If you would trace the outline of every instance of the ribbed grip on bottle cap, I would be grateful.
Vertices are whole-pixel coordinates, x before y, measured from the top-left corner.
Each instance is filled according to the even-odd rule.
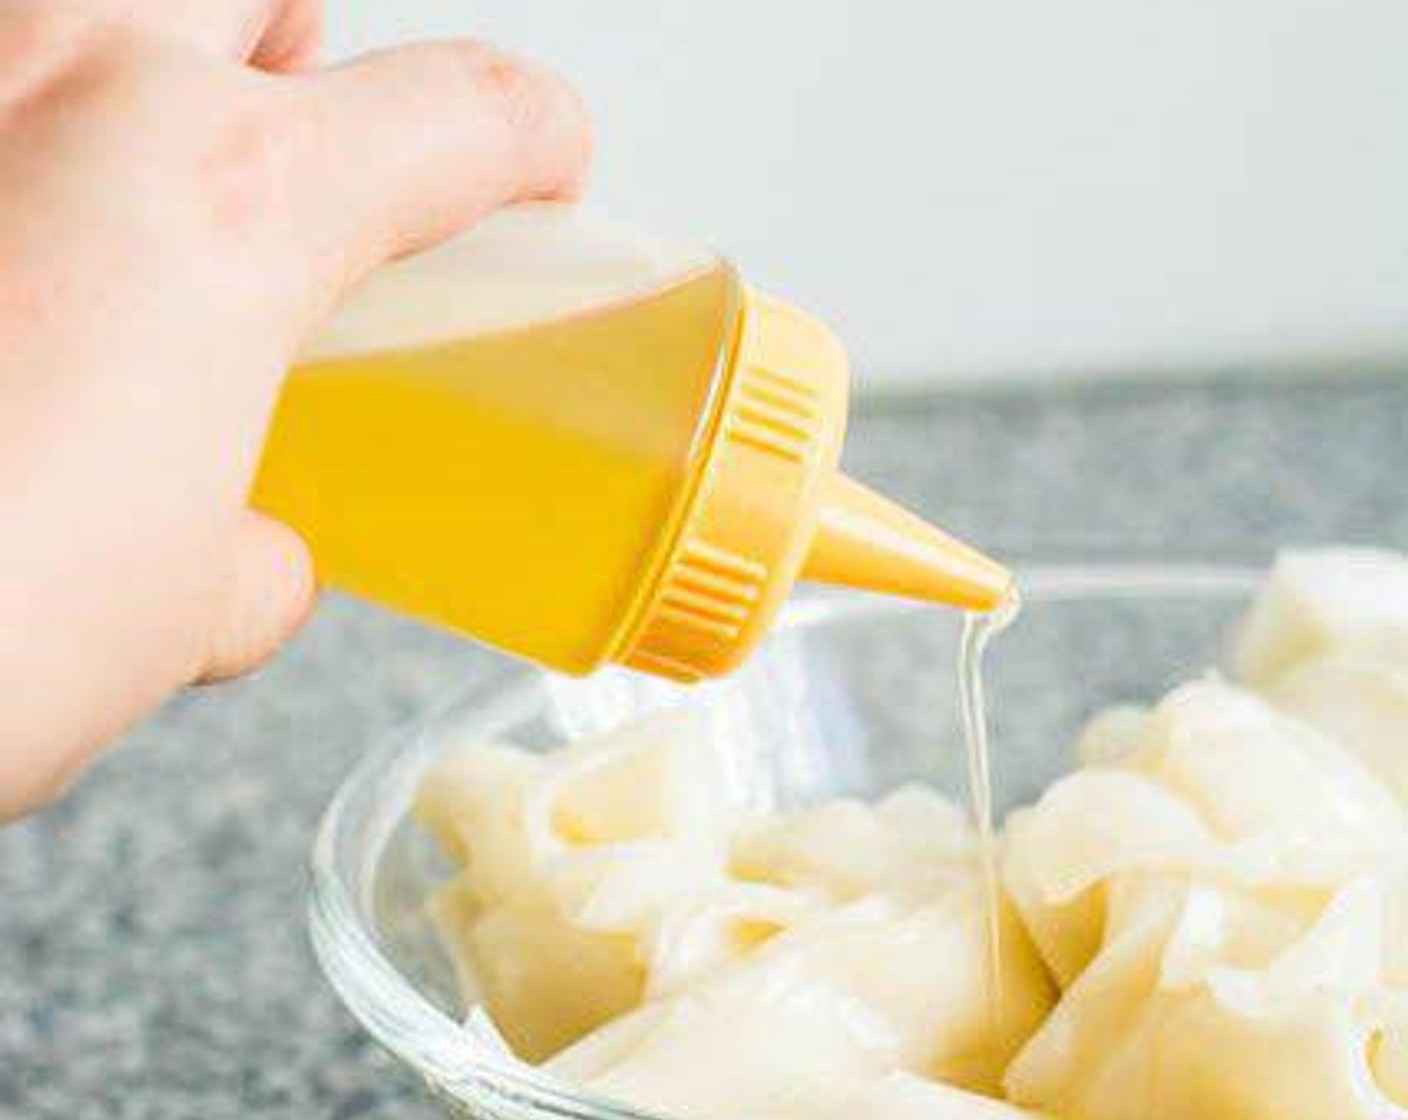
[[[634,668],[686,682],[725,674],[739,664],[760,638],[790,592],[810,548],[823,484],[834,472],[842,444],[847,411],[848,362],[841,344],[821,323],[785,304],[750,292],[745,297],[737,349],[699,467],[694,496],[654,587],[618,660]]]

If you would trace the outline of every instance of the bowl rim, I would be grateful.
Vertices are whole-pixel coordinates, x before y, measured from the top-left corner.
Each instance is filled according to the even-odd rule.
[[[439,730],[471,701],[482,704],[481,723],[536,704],[547,671],[522,663],[488,681],[452,689],[365,754],[339,784],[320,819],[312,852],[308,928],[315,955],[327,980],[346,1007],[376,1041],[423,1077],[433,1092],[458,1104],[509,1110],[509,1114],[596,1120],[671,1120],[663,1116],[563,1082],[510,1054],[494,1036],[475,1033],[473,1022],[457,1022],[416,989],[391,962],[362,922],[355,892],[339,871],[337,854],[352,804],[397,760],[428,759]],[[1193,598],[1224,599],[1249,596],[1265,579],[1266,568],[1239,565],[1134,563],[1042,564],[1016,568],[1024,603],[1056,603],[1090,599]],[[790,633],[855,619],[914,614],[935,609],[929,604],[891,598],[822,591],[805,593],[785,608],[774,630]],[[389,813],[389,804],[402,804],[382,787],[377,800],[388,808],[374,814],[363,841],[379,852],[404,813]],[[406,765],[401,782],[409,786],[420,770]]]

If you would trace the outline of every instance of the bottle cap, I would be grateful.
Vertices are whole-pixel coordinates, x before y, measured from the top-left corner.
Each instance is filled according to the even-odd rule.
[[[690,497],[615,660],[637,669],[687,682],[724,675],[741,663],[767,630],[798,577],[981,610],[1001,605],[1013,583],[1005,568],[838,471],[848,399],[848,360],[838,340],[821,323],[784,303],[749,292],[745,295],[735,355],[721,382],[721,397],[704,432]]]

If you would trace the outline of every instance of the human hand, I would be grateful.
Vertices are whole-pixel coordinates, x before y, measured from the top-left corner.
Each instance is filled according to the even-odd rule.
[[[315,0],[0,0],[0,694],[0,821],[59,793],[94,751],[183,684],[239,674],[262,662],[306,617],[314,592],[309,558],[293,531],[246,508],[246,496],[281,379],[309,331],[348,286],[381,261],[434,243],[508,201],[572,195],[583,177],[590,141],[574,95],[548,73],[469,42],[401,47],[322,72],[309,70],[321,15]]]

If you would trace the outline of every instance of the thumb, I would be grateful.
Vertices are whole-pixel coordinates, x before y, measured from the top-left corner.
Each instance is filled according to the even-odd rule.
[[[319,249],[342,264],[343,278],[355,277],[385,259],[424,248],[468,226],[492,210],[514,201],[575,196],[583,185],[591,144],[590,126],[580,101],[565,83],[545,68],[512,58],[473,41],[408,45],[367,55],[344,66],[296,80],[314,124],[312,148],[302,175],[305,226],[324,240]]]
[[[308,619],[315,597],[315,583],[311,557],[302,539],[286,525],[255,511],[245,513],[237,534],[230,572],[223,596],[219,599],[207,635],[203,663],[197,668],[196,681],[207,684],[243,675],[261,666]]]

